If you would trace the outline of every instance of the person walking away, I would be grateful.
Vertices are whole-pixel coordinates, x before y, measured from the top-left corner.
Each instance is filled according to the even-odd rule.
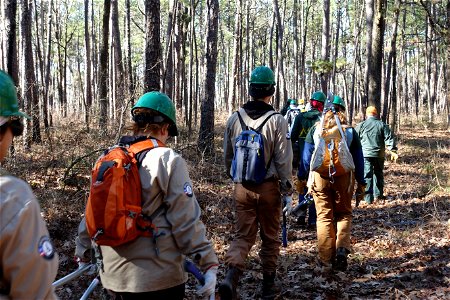
[[[225,263],[228,268],[225,279],[219,284],[219,292],[222,300],[236,299],[238,281],[245,268],[246,259],[251,248],[255,243],[258,227],[262,242],[259,254],[261,261],[263,273],[262,292],[263,299],[273,299],[278,292],[275,283],[277,264],[280,248],[280,216],[282,208],[282,198],[286,205],[284,209],[288,215],[292,209],[291,187],[292,158],[292,149],[286,137],[287,123],[281,114],[275,113],[274,108],[270,105],[275,89],[275,80],[273,71],[264,65],[254,69],[251,74],[249,92],[251,100],[246,103],[228,119],[224,136],[224,155],[226,172],[234,179],[233,172],[243,166],[232,166],[237,151],[235,140],[243,133],[242,122],[248,127],[255,128],[262,126],[261,133],[264,138],[263,142],[264,162],[267,171],[261,183],[246,181],[234,180],[234,201],[236,216],[235,236],[225,257]]]
[[[141,96],[131,111],[133,122],[128,128],[134,135],[121,137],[120,144],[125,145],[149,139],[155,144],[162,145],[137,155],[140,165],[139,172],[142,189],[142,214],[149,216],[158,233],[152,237],[140,236],[128,243],[114,247],[108,246],[98,246],[103,266],[100,271],[101,282],[113,299],[183,299],[185,294],[185,285],[187,275],[183,267],[186,255],[191,255],[205,273],[205,284],[196,292],[204,297],[214,294],[218,261],[211,242],[207,239],[205,226],[200,219],[201,211],[195,196],[185,160],[173,150],[165,145],[169,137],[178,136],[174,105],[168,96],[159,92],[150,92]],[[79,228],[79,235],[76,240],[76,255],[82,261],[90,260],[91,240],[86,229],[86,220],[82,219]]]
[[[310,110],[300,114],[296,117],[291,132],[291,143],[294,150],[294,159],[296,168],[300,168],[302,162],[301,158],[303,151],[306,136],[309,130],[319,119],[322,113],[324,107],[324,103],[326,99],[326,95],[320,91],[316,91],[311,96],[310,102],[311,108]],[[308,209],[308,225],[312,227],[316,226],[316,210],[314,202],[313,202],[308,206],[303,207],[302,203],[306,200],[304,198],[306,191],[304,187],[300,188],[296,187],[299,194],[299,202],[296,208],[294,208],[297,218],[297,224],[301,226],[306,226],[306,214]],[[297,159],[295,153],[297,152]]]
[[[58,257],[49,236],[49,232],[41,215],[39,204],[28,184],[22,180],[10,174],[0,166],[0,255],[1,259],[0,284],[0,299],[57,299],[52,284],[57,274],[58,266]],[[20,118],[31,118],[24,113],[19,111],[16,88],[12,80],[8,74],[0,70],[0,162],[4,160],[14,137],[22,135],[24,127]]]
[[[291,99],[289,108],[284,116],[288,123],[287,139],[291,138],[290,137],[290,133],[295,119],[297,115],[301,112],[299,108],[298,107],[297,102],[295,99]]]
[[[341,107],[346,105],[339,96],[334,96],[333,102],[338,104],[328,103],[324,111],[324,119],[314,125],[309,131],[306,137],[302,157],[303,163],[298,170],[298,178],[299,186],[305,187],[309,176],[308,191],[313,195],[317,211],[317,232],[319,259],[326,271],[333,269],[339,271],[345,271],[347,267],[347,256],[350,252],[351,247],[350,236],[351,238],[352,207],[351,203],[354,186],[354,176],[358,183],[356,193],[361,195],[365,185],[364,176],[364,162],[360,140],[354,129],[347,125],[347,119]],[[319,171],[310,171],[310,166],[315,162],[311,160],[320,143],[319,135],[328,132],[340,132],[344,134],[346,144],[354,166],[354,172],[342,169],[338,175],[336,171],[337,165],[330,164],[326,169],[326,173]],[[334,140],[332,139],[330,144],[325,144],[323,150],[327,151]],[[340,140],[344,137],[339,134]],[[329,162],[333,161],[330,157]],[[339,159],[345,160],[339,156]]]
[[[389,150],[391,158],[394,162],[398,159],[396,141],[394,135],[387,124],[385,124],[377,118],[377,110],[373,105],[366,108],[366,120],[358,124],[355,129],[360,137],[364,156],[364,176],[367,183],[364,200],[368,205],[379,199],[384,201],[384,177],[383,173],[386,148]]]

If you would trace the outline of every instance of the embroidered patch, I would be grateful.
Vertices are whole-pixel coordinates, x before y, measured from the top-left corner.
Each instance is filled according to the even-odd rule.
[[[40,256],[46,259],[51,259],[54,257],[55,251],[53,246],[48,236],[42,236],[39,241],[38,246],[38,251]]]
[[[193,195],[193,190],[190,184],[191,183],[186,182],[184,185],[184,192],[188,197],[192,197]]]

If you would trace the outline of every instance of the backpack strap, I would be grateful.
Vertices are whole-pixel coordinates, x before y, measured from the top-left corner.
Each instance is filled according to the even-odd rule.
[[[136,155],[145,150],[150,150],[154,148],[161,147],[165,147],[165,144],[158,140],[153,138],[152,138],[141,141],[129,145],[128,150]]]
[[[237,113],[241,126],[242,130],[243,131],[248,130],[248,127],[243,120],[241,115],[240,114],[238,110]]]
[[[274,115],[279,114],[278,112],[273,112],[273,113],[268,115],[261,124],[257,127],[256,131],[260,132],[263,127],[269,119],[271,117]]]

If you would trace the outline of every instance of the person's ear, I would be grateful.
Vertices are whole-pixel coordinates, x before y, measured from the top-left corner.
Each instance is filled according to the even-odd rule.
[[[168,135],[169,133],[169,124],[165,123],[161,128],[161,134],[164,135]]]

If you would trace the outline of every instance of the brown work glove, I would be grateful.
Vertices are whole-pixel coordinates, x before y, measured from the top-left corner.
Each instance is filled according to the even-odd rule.
[[[356,201],[355,207],[358,207],[360,202],[364,199],[365,193],[365,189],[366,185],[362,183],[358,183],[357,186],[355,193],[355,197]]]
[[[298,193],[303,195],[304,193],[305,195],[305,190],[307,182],[306,180],[298,179],[296,183],[296,189]]]

